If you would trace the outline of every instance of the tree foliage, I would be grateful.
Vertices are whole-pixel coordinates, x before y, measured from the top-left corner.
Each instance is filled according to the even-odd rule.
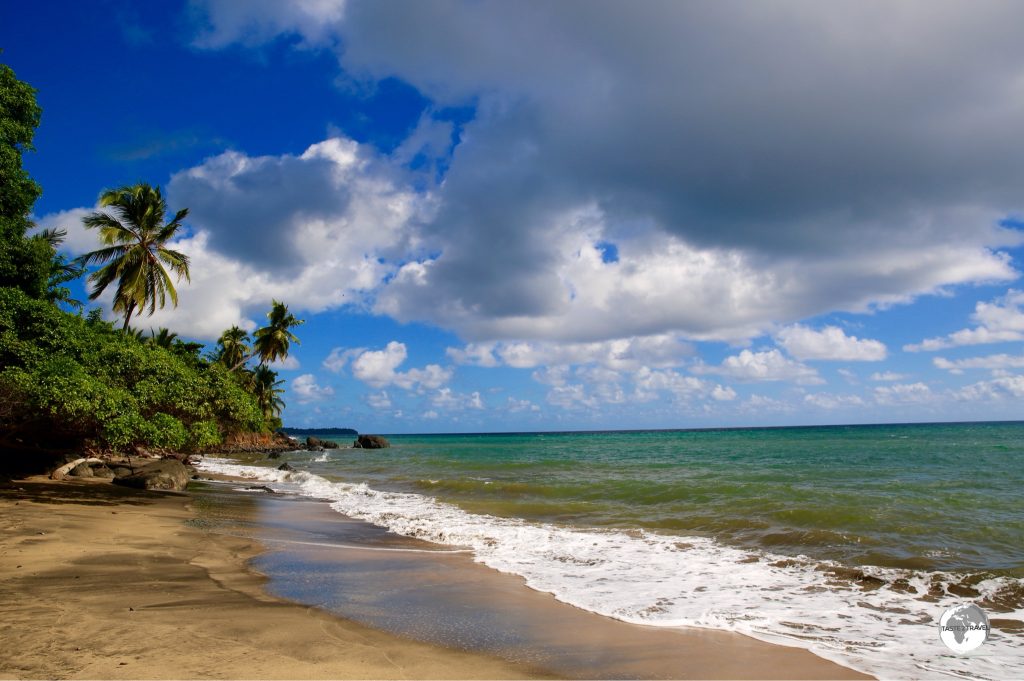
[[[11,286],[19,288],[32,297],[44,297],[48,287],[53,249],[45,239],[28,237],[27,232],[33,225],[29,217],[33,205],[42,190],[23,168],[22,157],[24,152],[31,151],[35,130],[40,121],[41,111],[36,101],[34,89],[18,79],[8,65],[0,65],[0,286]]]
[[[169,349],[115,330],[110,323],[69,314],[42,300],[33,300],[20,290],[0,287],[0,403],[4,403],[5,435],[53,448],[78,447],[88,444],[120,450],[137,445],[175,449],[193,449],[217,444],[227,433],[262,431],[267,427],[261,404],[240,379],[219,365],[209,365]]]

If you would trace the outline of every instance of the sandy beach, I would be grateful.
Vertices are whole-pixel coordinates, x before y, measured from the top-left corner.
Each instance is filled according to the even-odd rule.
[[[598,675],[602,664],[587,647],[604,646],[606,656],[634,677],[729,678],[866,678],[802,650],[775,646],[734,634],[705,631],[668,631],[625,624],[583,612],[519,585],[516,579],[473,564],[466,555],[436,557],[445,563],[416,562],[410,576],[425,588],[405,590],[441,594],[449,608],[481,609],[481,594],[508,617],[548,622],[560,657],[582,659],[557,669],[417,641],[267,594],[267,579],[248,565],[265,547],[251,538],[212,530],[197,521],[197,495],[133,492],[103,482],[30,479],[0,487],[3,532],[0,538],[0,601],[4,602],[0,633],[0,678],[533,678]],[[306,547],[306,560],[347,561],[350,566],[369,560],[373,553]],[[325,506],[309,502],[295,506],[293,513],[307,513],[302,522],[334,523]],[[387,581],[376,581],[361,588],[382,591]],[[466,586],[468,596],[455,597],[456,583]],[[481,619],[492,630],[502,625]]]

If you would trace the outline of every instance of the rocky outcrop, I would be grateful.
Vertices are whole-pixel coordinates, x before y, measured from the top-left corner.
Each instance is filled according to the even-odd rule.
[[[373,435],[360,435],[357,440],[354,441],[353,446],[355,448],[372,449],[389,448],[390,444],[388,440],[381,436]]]
[[[175,491],[184,491],[192,474],[181,462],[174,459],[165,459],[138,468],[135,473],[114,478],[114,484],[137,489]]]
[[[297,470],[287,462],[278,465],[277,470],[289,472]]]
[[[310,436],[306,438],[306,449],[309,451],[322,451],[326,449],[337,449],[340,445],[336,442],[329,440],[325,440]]]

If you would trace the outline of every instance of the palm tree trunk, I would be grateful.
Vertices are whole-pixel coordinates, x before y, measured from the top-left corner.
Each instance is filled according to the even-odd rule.
[[[134,301],[129,304],[125,315],[125,319],[123,327],[123,332],[127,332],[129,328],[129,324],[130,318],[134,310],[135,306],[135,302]]]
[[[236,364],[229,369],[229,373],[236,370],[242,366],[253,357],[256,355],[254,353],[247,356],[245,356]]]

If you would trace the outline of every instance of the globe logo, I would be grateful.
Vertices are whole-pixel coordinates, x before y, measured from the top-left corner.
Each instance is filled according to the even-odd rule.
[[[940,618],[940,639],[952,651],[959,654],[964,654],[975,650],[987,640],[990,628],[988,617],[982,609],[974,604],[968,603],[955,606],[947,610]]]

